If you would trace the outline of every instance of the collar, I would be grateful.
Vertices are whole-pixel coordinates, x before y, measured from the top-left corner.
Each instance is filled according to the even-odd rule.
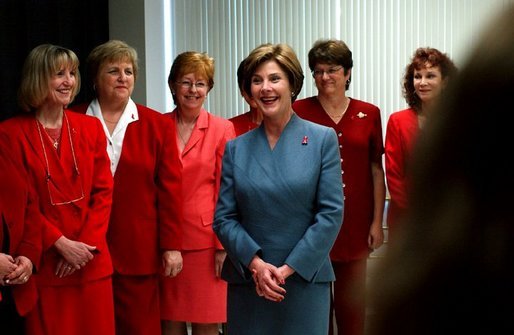
[[[132,122],[139,120],[139,117],[137,107],[133,100],[129,98],[128,102],[120,118],[113,134],[117,132],[117,129],[124,129]],[[109,132],[107,127],[102,114],[98,99],[94,99],[89,105],[87,109],[86,114],[92,116],[97,117],[101,122],[107,135]]]

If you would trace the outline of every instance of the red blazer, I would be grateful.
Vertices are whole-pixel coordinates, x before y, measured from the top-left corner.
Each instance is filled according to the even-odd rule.
[[[106,240],[106,235],[111,207],[113,181],[109,166],[109,159],[105,150],[106,142],[104,133],[100,122],[94,118],[66,111],[66,119],[63,119],[61,141],[58,154],[48,136],[39,133],[36,120],[32,114],[22,115],[7,120],[0,124],[0,133],[6,134],[10,139],[14,160],[22,162],[23,172],[27,175],[27,179],[38,195],[40,217],[43,227],[42,239],[43,251],[40,268],[35,276],[38,286],[49,286],[72,285],[105,277],[112,273],[112,264]],[[61,257],[55,249],[54,243],[62,235],[97,247],[98,252],[93,260],[88,263],[86,267],[61,279],[55,275],[56,264]],[[54,203],[76,199],[83,193],[84,199],[65,205],[51,205],[50,191]],[[72,151],[75,155],[79,173],[76,173]],[[46,168],[49,168],[51,177],[47,183]],[[46,163],[42,143],[46,146]],[[73,151],[71,145],[73,141]]]
[[[108,242],[116,272],[127,275],[136,275],[157,274],[162,267],[161,254],[163,250],[180,250],[182,238],[181,228],[182,214],[181,204],[182,198],[182,184],[181,165],[178,155],[175,126],[169,118],[156,111],[141,105],[137,105],[139,120],[130,123],[127,128],[123,142],[121,157],[114,176],[114,188],[113,203],[108,234]],[[74,107],[75,111],[86,113],[88,104]]]
[[[251,116],[251,112],[247,110],[244,114],[238,115],[229,119],[232,123],[233,124],[236,136],[238,136],[247,132],[259,126],[259,124],[252,122]]]
[[[7,144],[2,141],[0,151],[0,226],[0,252],[2,249],[2,242],[4,238],[4,229],[3,225],[5,220],[9,242],[9,247],[8,254],[14,257],[19,256],[24,256],[30,259],[34,266],[34,273],[39,265],[41,253],[41,229],[35,196],[29,189],[29,185],[20,170],[20,166],[15,165],[12,160],[12,154],[7,152],[9,148],[5,146]],[[13,285],[12,288],[16,306],[19,314],[24,315],[35,306],[37,299],[37,292],[35,284],[35,280],[31,276],[28,282],[22,285]]]
[[[394,231],[396,222],[407,206],[407,173],[409,162],[412,156],[413,147],[419,133],[419,128],[417,114],[414,110],[410,108],[391,114],[387,124],[385,143],[385,165],[386,179],[390,197],[390,201],[387,218],[387,223],[390,230]]]
[[[183,170],[183,211],[184,215],[183,226],[183,240],[182,245],[184,250],[196,250],[208,248],[223,249],[212,228],[215,207],[219,193],[222,157],[225,149],[226,142],[235,137],[234,127],[230,121],[213,115],[202,109],[190,138],[181,155]],[[176,112],[168,113],[175,125],[176,119]]]

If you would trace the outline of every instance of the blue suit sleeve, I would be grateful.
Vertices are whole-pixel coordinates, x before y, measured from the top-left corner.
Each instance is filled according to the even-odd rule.
[[[303,278],[308,281],[313,281],[319,271],[327,260],[330,250],[334,244],[342,224],[343,208],[344,208],[340,158],[337,137],[333,129],[327,128],[324,133],[324,138],[321,150],[321,168],[320,175],[317,187],[317,209],[314,218],[314,223],[310,226],[291,252],[285,262],[291,267]]]

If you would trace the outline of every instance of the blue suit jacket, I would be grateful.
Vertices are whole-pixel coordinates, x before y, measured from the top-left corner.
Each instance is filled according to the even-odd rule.
[[[227,143],[222,165],[221,188],[216,210],[213,228],[228,255],[223,267],[222,278],[231,283],[252,283],[251,275],[247,267],[256,253],[265,261],[281,267],[285,262],[297,272],[293,276],[309,282],[326,282],[336,279],[328,256],[342,223],[343,203],[340,156],[335,130],[302,119],[294,115],[286,126],[273,150],[269,146],[263,126],[246,133]]]

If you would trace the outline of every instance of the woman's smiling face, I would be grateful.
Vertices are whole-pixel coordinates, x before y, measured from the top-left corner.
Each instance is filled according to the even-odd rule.
[[[262,63],[256,70],[251,79],[251,93],[254,101],[262,112],[264,116],[271,117],[278,115],[282,115],[289,112],[292,104],[291,99],[291,89],[288,77],[275,60],[269,60],[269,61]]]

